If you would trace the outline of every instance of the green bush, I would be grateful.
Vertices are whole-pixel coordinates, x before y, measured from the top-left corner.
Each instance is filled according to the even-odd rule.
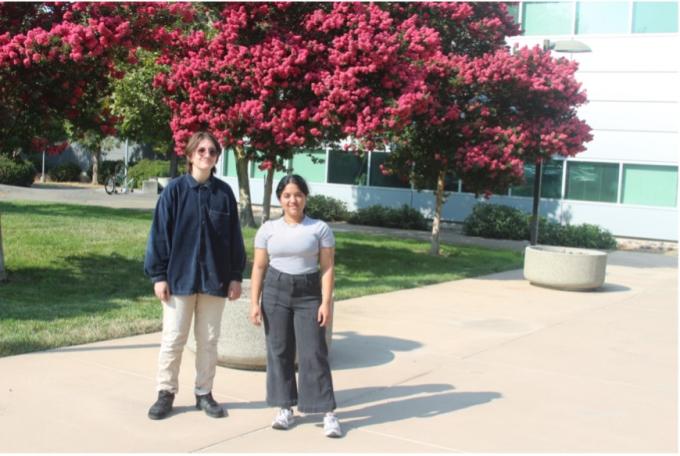
[[[353,224],[417,230],[428,230],[428,223],[424,216],[417,210],[405,205],[399,208],[390,208],[379,205],[374,205],[366,208],[360,209],[356,212],[351,214],[348,221]]]
[[[0,184],[29,187],[33,184],[36,173],[36,170],[33,164],[27,160],[17,160],[4,156],[0,156]]]
[[[474,236],[505,239],[522,240],[529,238],[529,220],[524,212],[518,209],[507,206],[482,203],[474,206],[472,213],[463,221],[463,234],[470,236]]]
[[[547,222],[543,217],[539,223],[538,242],[542,244],[584,248],[605,249],[615,249],[617,245],[615,238],[609,231],[593,224],[565,225],[564,226],[554,222]]]
[[[142,159],[128,169],[128,176],[135,179],[135,186],[139,189],[141,186],[143,181],[155,177],[170,177],[170,160],[156,160]],[[186,163],[182,158],[178,158],[178,176],[186,172]]]
[[[308,197],[306,205],[306,214],[311,217],[329,222],[330,221],[342,221],[347,220],[349,214],[345,203],[335,198],[329,197],[322,195],[313,195]]]
[[[128,178],[135,178],[135,187],[140,188],[144,180],[147,180],[153,177],[169,177],[170,173],[170,162],[166,160],[155,160],[143,159],[128,169]]]
[[[47,172],[51,180],[57,182],[71,182],[80,180],[81,170],[80,166],[75,163],[70,162],[66,162],[58,165],[52,168]]]
[[[518,209],[505,206],[482,203],[476,205],[470,215],[463,222],[463,233],[467,235],[501,239],[529,240],[530,215]],[[538,244],[572,247],[602,249],[615,249],[617,244],[613,235],[607,230],[593,224],[565,225],[541,217],[539,221],[538,238]]]

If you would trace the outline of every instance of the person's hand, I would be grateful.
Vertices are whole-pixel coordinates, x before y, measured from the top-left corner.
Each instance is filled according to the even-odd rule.
[[[326,327],[330,324],[331,318],[331,308],[330,304],[323,304],[319,307],[317,320],[321,327]]]
[[[154,284],[154,292],[157,298],[163,302],[167,302],[170,297],[169,287],[167,281],[160,281],[155,283]]]
[[[261,307],[258,305],[253,305],[251,304],[249,316],[250,322],[256,326],[260,326],[262,319],[261,311]]]
[[[241,287],[241,282],[237,281],[231,281],[229,285],[228,292],[228,299],[231,300],[237,300],[241,295],[242,290]]]

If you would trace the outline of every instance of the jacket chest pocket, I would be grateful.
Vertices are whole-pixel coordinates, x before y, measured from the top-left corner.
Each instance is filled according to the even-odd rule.
[[[216,232],[220,234],[227,234],[229,230],[230,213],[210,209],[208,213],[211,225]]]

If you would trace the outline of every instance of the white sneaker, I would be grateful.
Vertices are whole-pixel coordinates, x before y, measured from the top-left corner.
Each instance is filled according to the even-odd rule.
[[[293,413],[291,409],[281,408],[272,423],[272,428],[280,430],[287,430],[295,421]]]
[[[324,416],[324,433],[326,437],[337,438],[342,436],[342,432],[340,424],[337,418],[334,414],[330,413]]]

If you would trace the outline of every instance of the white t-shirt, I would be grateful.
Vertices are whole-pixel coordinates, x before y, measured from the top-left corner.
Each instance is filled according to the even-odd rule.
[[[301,223],[290,225],[285,222],[283,217],[265,222],[257,231],[254,242],[255,248],[266,249],[269,257],[269,264],[276,269],[287,274],[304,274],[316,272],[319,268],[319,248],[330,248],[335,246],[335,240],[331,229],[325,222],[305,216]]]

